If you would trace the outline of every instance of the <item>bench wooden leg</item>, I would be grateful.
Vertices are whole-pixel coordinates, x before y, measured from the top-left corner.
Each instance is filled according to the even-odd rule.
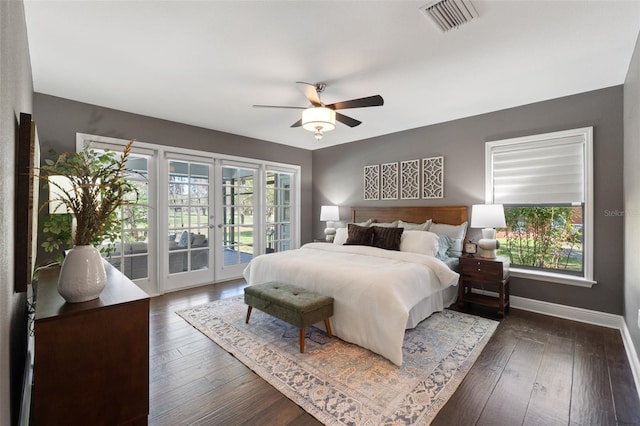
[[[305,343],[305,328],[300,328],[299,334],[300,346],[300,353],[304,353]]]
[[[324,320],[324,322],[329,339],[330,338],[332,338],[332,334],[329,320],[328,318]]]
[[[245,323],[248,324],[249,322],[250,316],[252,311],[252,307],[250,304],[248,307]]]

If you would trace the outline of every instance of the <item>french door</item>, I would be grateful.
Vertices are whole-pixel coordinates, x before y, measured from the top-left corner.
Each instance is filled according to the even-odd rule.
[[[259,224],[255,215],[259,193],[259,166],[218,160],[209,162],[181,156],[167,159],[167,236],[165,255],[166,282],[163,290],[168,291],[239,277],[256,252],[256,228]]]
[[[221,161],[218,169],[220,197],[215,198],[222,201],[219,207],[217,216],[216,265],[216,276],[218,280],[238,277],[257,252],[258,242],[256,238],[256,229],[261,229],[260,218],[258,211],[258,202],[261,192],[259,169],[257,165],[225,161]]]
[[[181,158],[167,158],[166,201],[167,221],[164,260],[165,292],[212,282],[215,280],[212,251],[214,236],[213,229],[214,213],[213,192],[213,164],[199,159],[192,160]]]
[[[110,233],[110,237],[105,240],[101,248],[107,249],[102,254],[108,262],[137,284],[141,289],[150,294],[157,294],[157,275],[156,270],[157,248],[157,240],[155,232],[157,228],[157,217],[150,206],[156,205],[157,201],[154,184],[157,180],[155,154],[154,150],[138,147],[134,147],[130,153],[126,163],[128,174],[127,179],[135,186],[137,193],[126,195],[132,204],[121,207],[115,213],[119,215],[121,222],[121,227],[116,231]],[[77,134],[76,139],[77,150],[82,150],[85,146],[89,145],[94,149],[109,153],[116,156],[122,155],[122,148],[128,141],[82,134]]]
[[[193,150],[164,146],[136,141],[127,165],[139,190],[139,205],[121,211],[122,229],[114,242],[110,261],[150,295],[241,277],[243,271],[252,258],[261,254],[288,250],[299,246],[300,198],[300,168],[295,166]],[[78,133],[75,138],[78,151],[88,144],[97,149],[107,149],[120,153],[127,140]]]

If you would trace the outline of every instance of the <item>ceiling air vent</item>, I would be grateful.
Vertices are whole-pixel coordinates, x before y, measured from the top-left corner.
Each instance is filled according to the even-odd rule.
[[[470,0],[438,0],[428,3],[419,9],[443,32],[456,28],[470,21],[474,18],[479,16],[478,13]]]

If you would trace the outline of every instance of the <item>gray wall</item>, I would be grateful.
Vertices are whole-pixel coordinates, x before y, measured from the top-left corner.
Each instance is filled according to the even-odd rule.
[[[310,151],[230,134],[106,108],[42,94],[36,93],[34,97],[34,119],[37,124],[39,137],[44,158],[52,147],[58,152],[75,151],[76,132],[127,139],[136,139],[144,142],[199,150],[211,152],[286,163],[301,166],[301,242],[307,242],[312,239],[311,228],[312,219],[311,176],[312,155]]]
[[[24,368],[26,348],[26,294],[14,294],[14,238],[19,236],[14,236],[15,164],[15,147],[20,112],[30,113],[32,109],[32,98],[33,88],[23,3],[19,1],[0,1],[0,158],[2,162],[0,169],[0,217],[2,221],[0,228],[0,425],[16,424],[21,394],[22,374]]]
[[[516,278],[511,280],[511,295],[617,314],[623,314],[623,218],[604,215],[605,210],[622,210],[623,160],[623,87],[618,86],[605,89],[490,113],[314,151],[313,164],[314,236],[322,237],[324,223],[319,222],[319,212],[321,204],[336,204],[343,206],[340,217],[347,220],[350,206],[439,205],[470,205],[484,202],[484,148],[487,141],[590,126],[594,127],[595,222],[594,274],[598,284],[588,288]],[[435,156],[445,156],[445,198],[438,200],[363,201],[363,166]]]
[[[638,243],[640,239],[640,166],[640,104],[640,35],[639,35],[624,86],[624,199],[625,252],[624,283],[624,317],[637,353],[640,352],[640,331],[638,327],[638,309],[640,309],[640,247]]]

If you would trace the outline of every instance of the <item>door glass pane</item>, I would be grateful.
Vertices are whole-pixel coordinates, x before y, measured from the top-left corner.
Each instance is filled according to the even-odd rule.
[[[148,244],[149,222],[149,200],[148,161],[147,157],[130,154],[125,167],[131,172],[128,176],[128,180],[134,183],[137,190],[137,202],[135,194],[129,194],[127,198],[135,203],[135,205],[127,205],[118,210],[121,220],[121,228],[118,239],[113,246],[113,250],[108,258],[109,262],[124,273],[130,279],[148,278],[148,258],[149,248]]]
[[[265,210],[266,233],[265,237],[266,243],[266,253],[289,250],[291,246],[291,235],[290,231],[291,221],[291,174],[273,171],[266,172],[266,212]]]
[[[254,234],[254,222],[253,218],[254,206],[254,194],[255,170],[246,168],[227,166],[223,166],[222,171],[223,221],[223,265],[227,266],[248,263],[253,256]]]
[[[209,165],[185,161],[173,161],[169,162],[169,186],[168,190],[169,206],[168,234],[169,264],[169,274],[199,270],[209,269],[209,219],[210,215],[209,196]]]
[[[209,249],[198,249],[191,251],[191,270],[195,270],[206,269],[210,266],[208,264],[209,254]]]

